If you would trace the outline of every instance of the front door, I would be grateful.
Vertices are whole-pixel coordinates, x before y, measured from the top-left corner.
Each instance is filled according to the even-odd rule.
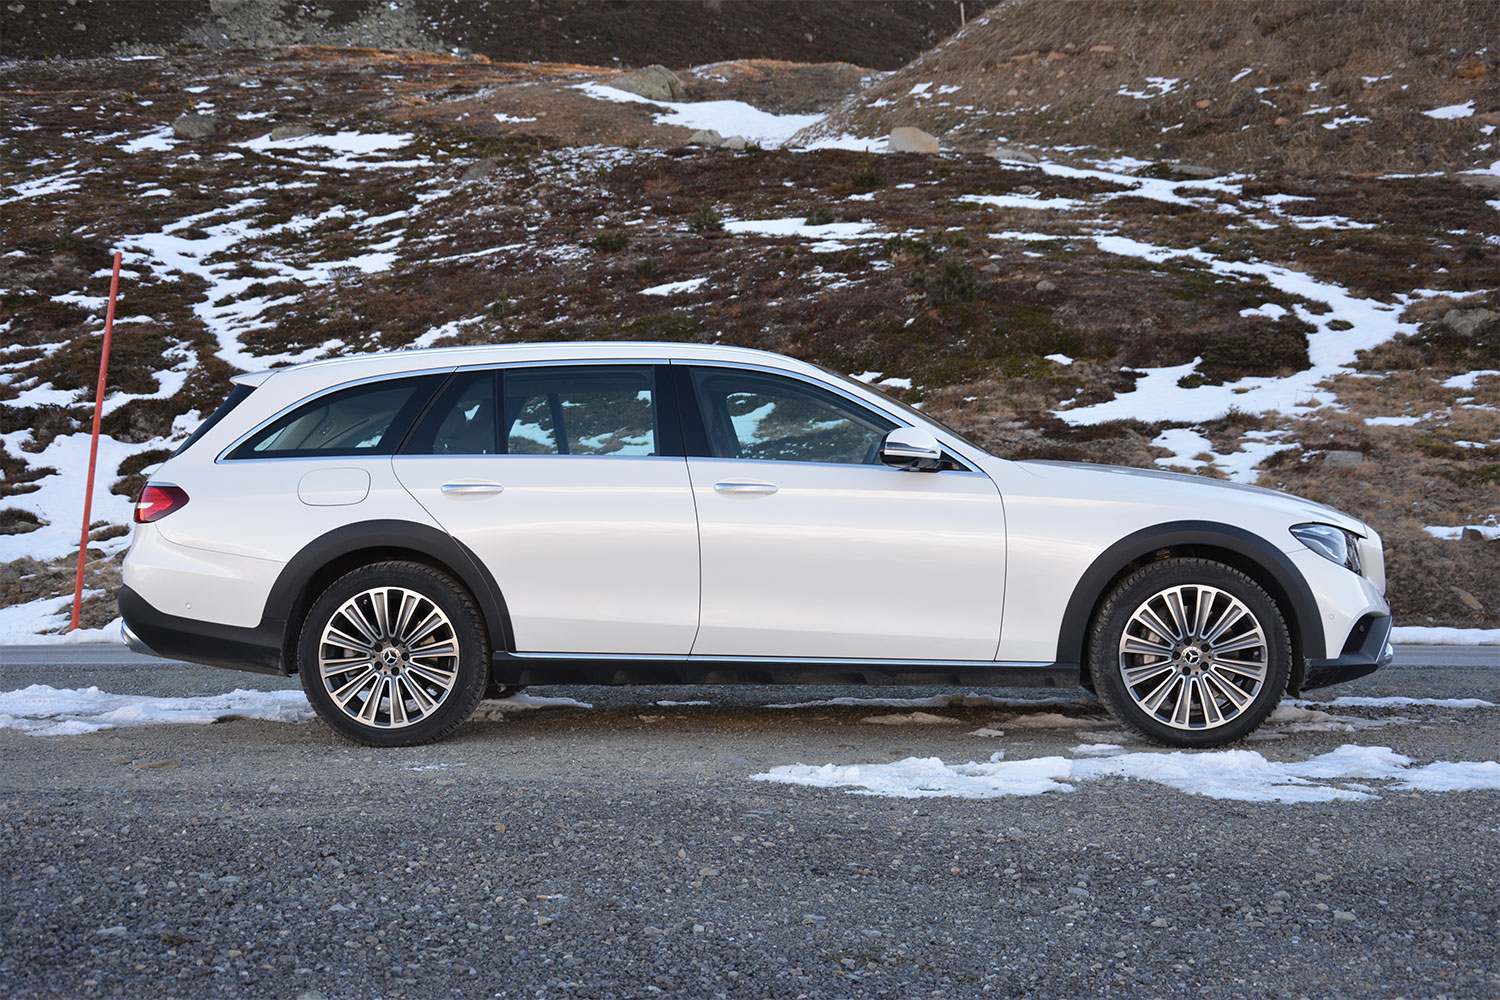
[[[982,473],[960,469],[930,473],[900,471],[880,463],[879,445],[896,423],[853,399],[791,376],[739,369],[694,366],[691,379],[712,457],[689,457],[688,465],[697,506],[702,557],[702,609],[694,656],[949,660],[992,661],[998,646],[1006,569],[1004,506],[995,484]]]
[[[666,428],[666,449],[656,386],[656,369],[648,365],[592,365],[522,366],[500,372],[461,372],[451,382],[393,461],[397,477],[438,523],[477,554],[495,578],[507,607],[517,652],[686,655],[691,648],[698,618],[698,541],[693,499],[675,428]]]

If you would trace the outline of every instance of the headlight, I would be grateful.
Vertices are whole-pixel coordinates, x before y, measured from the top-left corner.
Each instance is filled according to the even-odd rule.
[[[1357,536],[1341,528],[1325,524],[1310,523],[1293,526],[1290,530],[1295,537],[1309,548],[1333,562],[1359,574],[1361,570],[1358,548]]]

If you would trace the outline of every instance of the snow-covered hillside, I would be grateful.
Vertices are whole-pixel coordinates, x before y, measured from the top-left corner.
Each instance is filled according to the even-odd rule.
[[[358,351],[528,339],[641,338],[730,342],[790,352],[859,376],[940,415],[1003,455],[1101,460],[1176,468],[1303,492],[1372,520],[1389,542],[1393,602],[1405,623],[1494,626],[1500,604],[1490,539],[1500,507],[1499,194],[1439,176],[1181,176],[1148,161],[1053,150],[1034,163],[968,154],[890,155],[883,139],[840,139],[804,149],[790,142],[810,118],[727,100],[649,102],[608,86],[609,75],[380,54],[285,51],[232,59],[204,54],[0,68],[33,93],[0,109],[9,178],[0,202],[0,328],[9,336],[0,356],[0,640],[58,627],[69,590],[110,251],[126,256],[91,541],[86,625],[108,623],[132,497],[150,470],[218,403],[233,372]],[[696,128],[745,137],[742,151],[681,145]],[[641,141],[596,142],[633,131]]]

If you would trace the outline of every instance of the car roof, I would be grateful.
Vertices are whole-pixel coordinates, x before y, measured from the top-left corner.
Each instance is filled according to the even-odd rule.
[[[735,346],[663,342],[615,341],[579,341],[571,342],[543,342],[400,350],[325,359],[237,376],[234,381],[255,386],[274,374],[319,372],[327,379],[340,381],[387,374],[443,368],[542,361],[636,360],[654,362],[673,360],[723,361],[762,365],[794,371],[815,372],[815,366],[781,354]]]

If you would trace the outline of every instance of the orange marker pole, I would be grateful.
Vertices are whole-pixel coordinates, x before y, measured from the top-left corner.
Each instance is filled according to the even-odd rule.
[[[92,500],[106,382],[122,255],[118,250],[114,255],[113,268],[105,324],[101,359],[92,428],[92,438],[84,503],[79,557],[77,566],[70,631],[76,630],[79,625],[86,554],[89,537]]]

